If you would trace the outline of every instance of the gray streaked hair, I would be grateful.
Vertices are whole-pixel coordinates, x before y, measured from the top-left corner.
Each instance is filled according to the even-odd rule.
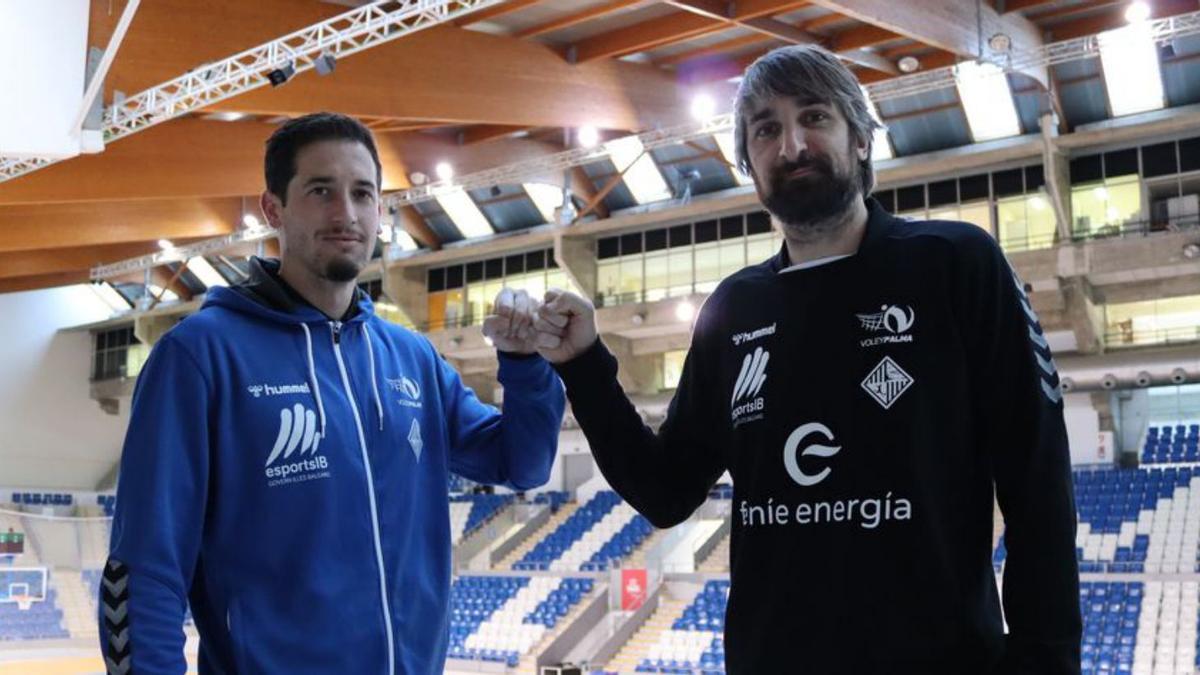
[[[753,175],[747,150],[747,125],[749,117],[769,100],[780,97],[827,103],[835,107],[847,121],[852,138],[867,145],[868,157],[860,162],[862,194],[868,197],[874,188],[875,178],[870,155],[875,129],[883,127],[873,118],[860,84],[851,71],[832,53],[816,45],[793,45],[775,49],[754,61],[746,70],[735,97],[734,114],[735,157],[738,168],[748,176]]]

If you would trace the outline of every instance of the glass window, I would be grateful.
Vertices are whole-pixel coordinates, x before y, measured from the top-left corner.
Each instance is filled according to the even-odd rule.
[[[469,325],[483,320],[490,305],[490,301],[487,297],[485,283],[477,281],[467,284],[466,301],[466,312],[461,321],[461,325]],[[447,319],[448,325],[460,325],[451,323],[451,318],[448,314]]]
[[[978,226],[988,232],[992,233],[990,210],[990,204],[985,200],[962,204],[959,209],[959,220],[970,223]]]
[[[691,246],[671,250],[668,256],[668,295],[672,297],[690,294],[692,290],[693,274],[692,258],[693,254]]]
[[[1200,338],[1200,295],[1194,295],[1126,303],[1106,305],[1106,341],[1109,346],[1159,344],[1173,342],[1195,341]]]
[[[717,244],[709,243],[696,246],[694,262],[695,268],[695,292],[710,292],[715,288],[721,277],[720,259]]]
[[[683,366],[687,352],[686,350],[666,351],[663,355],[663,389],[677,389],[682,374]]]
[[[1137,225],[1141,219],[1141,187],[1139,177],[1135,174],[1072,187],[1072,198],[1073,233],[1079,236],[1102,236],[1119,234],[1124,228]]]
[[[719,249],[720,271],[719,275],[722,279],[735,273],[746,266],[746,243],[744,238],[740,237],[721,242]]]
[[[747,238],[747,263],[751,265],[756,265],[769,259],[775,254],[777,249],[774,241],[775,237],[769,232],[764,234],[754,235]]]
[[[429,328],[431,330],[438,330],[446,327],[446,310],[447,292],[437,292],[429,293],[427,299],[427,305]]]
[[[619,292],[620,280],[620,260],[615,258],[603,260],[598,264],[597,279],[597,294],[600,306],[609,306],[617,304],[616,296]]]
[[[644,290],[643,271],[643,256],[639,254],[624,256],[620,257],[620,275],[618,292],[621,303],[640,301]]]
[[[668,297],[669,279],[668,257],[666,251],[662,251],[645,255],[645,301],[652,302]]]

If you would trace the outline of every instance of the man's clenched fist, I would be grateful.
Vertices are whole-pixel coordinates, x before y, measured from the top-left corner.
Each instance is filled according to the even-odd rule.
[[[567,362],[585,352],[597,339],[597,329],[595,321],[595,309],[591,302],[578,295],[553,288],[545,294],[544,302],[537,311],[533,326],[536,333],[535,348],[546,360],[556,364]]]

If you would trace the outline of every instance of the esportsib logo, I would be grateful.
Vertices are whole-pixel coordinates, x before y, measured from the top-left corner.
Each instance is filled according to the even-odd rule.
[[[265,463],[264,473],[268,479],[268,486],[289,484],[330,477],[327,457],[316,454],[322,437],[318,427],[317,414],[298,403],[281,409],[279,429],[275,443]]]
[[[745,356],[739,376],[735,383],[731,398],[731,420],[735,428],[744,423],[762,418],[766,400],[759,394],[767,378],[766,367],[771,354],[767,351],[759,347]]]

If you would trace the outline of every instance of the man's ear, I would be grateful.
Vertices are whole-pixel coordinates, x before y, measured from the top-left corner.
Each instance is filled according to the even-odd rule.
[[[859,161],[864,161],[871,157],[871,138],[858,138],[855,147],[855,151]]]
[[[275,229],[282,229],[282,216],[283,204],[279,197],[268,191],[264,191],[260,196],[260,208],[269,226]]]

